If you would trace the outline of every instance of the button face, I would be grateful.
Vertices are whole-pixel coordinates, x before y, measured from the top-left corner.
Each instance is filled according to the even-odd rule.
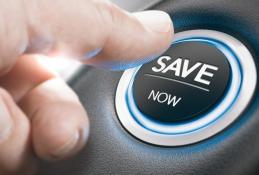
[[[229,63],[227,57],[216,47],[212,44],[199,41],[185,41],[175,43],[161,56],[152,62],[141,67],[136,74],[133,84],[133,95],[135,103],[139,111],[149,118],[150,120],[161,123],[184,122],[198,118],[199,116],[215,106],[220,100],[228,87],[231,77],[231,72]]]

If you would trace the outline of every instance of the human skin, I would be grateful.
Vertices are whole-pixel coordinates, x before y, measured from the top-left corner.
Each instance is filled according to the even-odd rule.
[[[86,112],[75,93],[57,76],[40,62],[37,55],[42,54],[49,57],[56,57],[60,56],[75,59],[89,65],[118,69],[148,61],[168,48],[173,37],[173,27],[171,19],[166,13],[159,11],[150,11],[134,13],[127,12],[106,0],[7,0],[0,0],[0,129],[0,175],[14,174],[25,175],[35,174],[37,170],[37,165],[40,160],[53,161],[63,160],[76,154],[85,146],[89,133],[89,122]],[[121,67],[116,67],[117,62],[126,64]]]

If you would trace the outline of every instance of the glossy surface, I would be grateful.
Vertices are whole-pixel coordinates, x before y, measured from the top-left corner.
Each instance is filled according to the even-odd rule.
[[[199,118],[200,115],[210,109],[220,100],[228,86],[231,72],[227,57],[212,43],[204,41],[187,41],[173,44],[168,50],[157,59],[150,63],[142,66],[138,71],[135,76],[133,84],[133,97],[138,109],[152,120],[163,123],[186,122],[191,119]]]

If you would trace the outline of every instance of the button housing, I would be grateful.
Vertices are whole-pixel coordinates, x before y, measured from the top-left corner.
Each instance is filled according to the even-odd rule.
[[[152,120],[138,109],[134,100],[133,93],[133,84],[137,73],[141,66],[131,69],[125,71],[120,80],[117,88],[115,100],[115,105],[119,120],[126,130],[139,139],[148,143],[165,146],[177,146],[195,143],[211,137],[224,129],[237,119],[247,106],[252,97],[255,90],[257,79],[257,75],[255,65],[252,56],[246,47],[239,41],[231,36],[224,33],[211,30],[189,30],[191,31],[180,32],[175,35],[173,43],[187,41],[202,41],[211,43],[221,51],[227,57],[231,71],[231,80],[227,91],[220,102],[215,104],[214,108],[212,108],[199,116],[196,120],[178,124],[170,123],[171,124],[160,123]]]

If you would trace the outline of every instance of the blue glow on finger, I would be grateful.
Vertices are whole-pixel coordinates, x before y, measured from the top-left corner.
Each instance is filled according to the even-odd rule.
[[[114,61],[108,61],[100,64],[97,66],[103,68],[108,69],[114,71],[119,71],[128,69],[136,67],[147,63],[157,58],[160,55],[152,55],[154,56],[150,56],[143,59],[139,59],[130,61],[126,60]]]
[[[94,50],[89,52],[84,55],[83,60],[88,60],[96,56],[100,53],[102,49],[100,48],[98,48]]]

